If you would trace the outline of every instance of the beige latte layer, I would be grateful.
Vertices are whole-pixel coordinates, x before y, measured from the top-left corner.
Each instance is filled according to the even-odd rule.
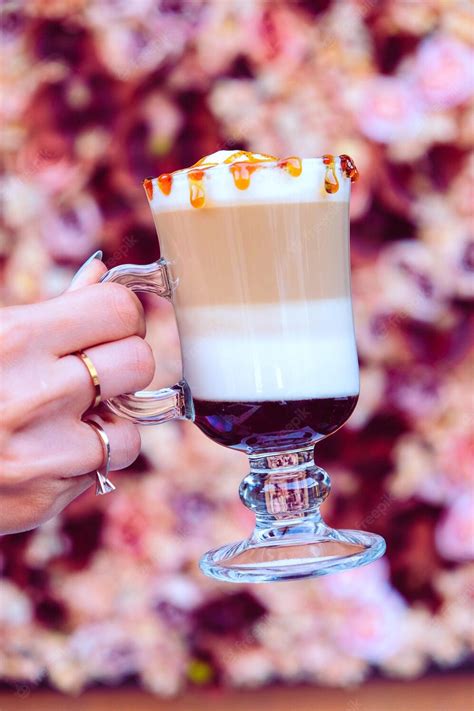
[[[169,270],[176,287],[173,300],[179,313],[180,307],[248,305],[260,305],[326,299],[350,298],[349,245],[348,241],[349,227],[348,202],[321,201],[317,202],[268,203],[216,206],[211,209],[154,212],[162,255],[169,263]]]
[[[358,393],[358,367],[353,328],[350,287],[348,201],[316,200],[312,202],[265,202],[162,211],[154,211],[162,255],[168,261],[170,275],[174,283],[173,296],[183,356],[183,372],[195,398],[228,401],[279,401],[352,395]]]

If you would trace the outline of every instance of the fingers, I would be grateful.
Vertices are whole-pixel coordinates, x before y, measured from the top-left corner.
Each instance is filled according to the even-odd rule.
[[[91,284],[97,283],[102,275],[108,270],[101,260],[103,255],[102,251],[100,249],[88,259],[75,274],[68,290],[66,291],[70,292]]]
[[[75,477],[93,472],[105,465],[105,457],[103,445],[95,429],[85,422],[64,417],[60,419],[46,419],[18,433],[10,444],[0,476],[0,485],[6,486],[27,485],[37,479],[44,478],[46,472],[48,479]],[[141,441],[137,426],[129,421],[105,412],[92,418],[102,426],[110,442],[111,456],[111,470],[118,470],[129,466],[136,458],[140,451]]]
[[[97,370],[100,383],[102,401],[123,393],[135,392],[148,386],[154,376],[155,364],[151,348],[144,340],[137,336],[132,336],[115,342],[104,344],[87,349],[87,354]],[[61,391],[73,401],[75,411],[79,414],[84,413],[91,405],[94,399],[95,392],[90,375],[84,363],[76,356],[65,356],[57,361],[57,382]]]
[[[88,418],[100,424],[107,436],[110,444],[110,470],[115,471],[125,468],[133,463],[140,453],[141,445],[141,437],[137,426],[130,421],[115,416],[104,411],[100,416],[95,415]],[[81,438],[84,446],[81,469],[85,472],[101,469],[104,464],[105,458],[104,448],[101,440],[95,429],[85,421],[81,422],[82,429]]]
[[[62,295],[48,301],[30,306],[27,310],[19,310],[17,327],[26,329],[31,335],[36,349],[39,341],[45,349],[57,356],[62,356],[97,344],[114,341],[134,335],[145,336],[145,321],[143,309],[137,297],[127,288],[118,284],[108,283],[90,285]]]

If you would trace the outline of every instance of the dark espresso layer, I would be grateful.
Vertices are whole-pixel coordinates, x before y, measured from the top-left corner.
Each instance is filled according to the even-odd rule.
[[[217,402],[194,399],[195,423],[206,435],[219,444],[249,453],[275,451],[311,444],[334,432],[345,423],[355,408],[358,397],[354,396],[286,401],[246,402]]]
[[[348,235],[349,231],[348,202],[320,201],[308,203],[282,203],[243,204],[209,208],[153,213],[158,232],[162,256],[170,262],[170,272],[177,286],[174,295],[174,301],[178,309],[183,306],[204,306],[247,305],[350,297],[349,254]]]

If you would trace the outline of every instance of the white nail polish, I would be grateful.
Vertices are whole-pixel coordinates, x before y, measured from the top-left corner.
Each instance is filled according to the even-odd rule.
[[[89,257],[82,265],[75,274],[72,280],[71,284],[72,284],[76,281],[79,276],[87,267],[94,259],[102,260],[103,254],[102,250],[98,250]]]

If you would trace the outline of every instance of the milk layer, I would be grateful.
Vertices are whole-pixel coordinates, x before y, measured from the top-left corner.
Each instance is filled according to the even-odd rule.
[[[337,298],[240,306],[228,305],[221,307],[180,307],[177,314],[182,350],[184,375],[195,398],[219,401],[274,401],[337,397],[357,394],[359,390],[358,363],[354,335],[351,302],[349,298]]]

